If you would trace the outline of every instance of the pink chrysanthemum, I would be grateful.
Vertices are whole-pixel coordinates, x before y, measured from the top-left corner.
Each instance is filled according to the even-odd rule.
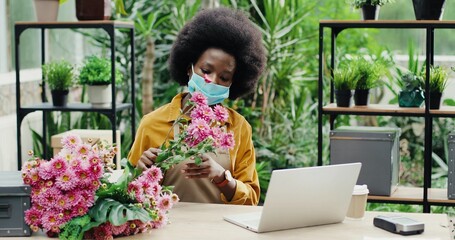
[[[77,205],[78,204],[83,200],[84,200],[82,194],[78,191],[71,191],[66,194],[67,197],[68,205],[72,207]]]
[[[50,160],[51,167],[53,172],[54,172],[54,176],[58,176],[65,172],[68,167],[68,162],[61,156],[56,155],[53,159]]]
[[[89,154],[91,150],[91,146],[88,144],[81,144],[76,146],[75,150],[77,153],[78,154],[83,156],[87,156]]]
[[[215,117],[214,110],[213,112],[212,108],[206,105],[200,105],[198,106],[197,106],[191,111],[190,116],[193,119],[203,119],[205,122],[210,123]]]
[[[35,207],[33,207],[25,211],[25,222],[29,225],[40,226],[41,224],[42,211],[40,211]]]
[[[82,144],[82,140],[79,136],[75,135],[68,135],[64,137],[63,137],[61,142],[63,147],[67,149],[75,149],[75,147],[81,144]]]
[[[41,163],[39,173],[38,173],[40,178],[44,179],[42,180],[47,180],[53,178],[55,175],[55,171],[54,173],[53,168],[50,161],[46,161],[46,162]]]
[[[163,177],[161,169],[153,165],[142,174],[147,178],[148,181],[153,182],[160,182]]]
[[[189,125],[187,129],[188,135],[186,141],[191,148],[204,140],[209,136],[210,136],[211,132],[210,126],[203,120],[201,119],[193,119],[191,123]]]
[[[227,121],[229,116],[228,112],[226,108],[220,105],[216,105],[213,109],[214,114],[215,116],[215,120],[219,122],[225,122]]]
[[[173,201],[171,199],[171,195],[167,194],[163,194],[157,201],[157,205],[160,210],[165,211],[169,210],[173,205]]]
[[[48,231],[52,231],[51,230],[55,232],[56,228],[54,228],[60,226],[63,222],[59,219],[58,214],[52,211],[46,211],[43,213],[42,220],[42,227]]]
[[[71,190],[75,187],[76,187],[78,183],[78,178],[77,180],[76,175],[74,172],[70,167],[67,171],[64,172],[56,178],[56,186],[62,190],[67,190],[65,191]]]
[[[164,227],[167,223],[168,219],[167,220],[167,215],[162,211],[158,211],[158,216],[156,220],[152,222],[152,227],[155,228],[160,228]]]
[[[136,200],[137,201],[141,203],[145,201],[144,191],[143,193],[143,191],[141,182],[137,181],[132,181],[128,186],[128,190],[127,190],[130,195],[133,196]]]
[[[234,137],[232,132],[225,132],[220,139],[220,147],[223,148],[228,149],[232,149],[234,147],[235,143]]]
[[[207,99],[202,93],[198,92],[194,92],[191,97],[190,100],[191,101],[197,105],[206,105],[208,104]]]
[[[38,201],[37,203],[42,206],[49,209],[55,207],[55,206],[57,203],[58,197],[62,195],[62,192],[55,187],[51,187],[42,192],[37,200]]]
[[[112,228],[112,233],[114,236],[121,235],[125,230],[127,228],[129,224],[127,223],[125,223],[119,226],[116,226],[112,225],[111,230]]]

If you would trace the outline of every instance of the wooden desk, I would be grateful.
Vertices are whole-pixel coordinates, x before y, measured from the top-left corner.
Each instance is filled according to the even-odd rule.
[[[167,240],[203,240],[207,239],[224,240],[241,240],[268,239],[272,240],[279,239],[293,239],[298,240],[307,239],[322,240],[326,239],[349,240],[388,240],[405,239],[410,240],[419,239],[436,240],[449,239],[449,232],[448,228],[442,226],[447,226],[447,218],[445,214],[401,213],[367,212],[364,220],[350,220],[346,219],[342,223],[288,230],[257,234],[227,222],[222,219],[223,215],[235,213],[241,213],[251,211],[260,210],[260,207],[223,205],[219,204],[210,204],[178,203],[171,211],[169,215],[171,223],[161,229],[155,229],[148,233],[144,233],[128,237],[118,238],[121,239],[141,239],[148,240],[152,239]],[[397,234],[393,234],[373,226],[373,218],[380,214],[397,214],[405,216],[425,222],[425,230],[423,234],[410,236],[402,236]],[[44,233],[36,233],[32,235],[32,239],[45,239]],[[27,238],[13,238],[9,237],[8,240],[25,239]]]

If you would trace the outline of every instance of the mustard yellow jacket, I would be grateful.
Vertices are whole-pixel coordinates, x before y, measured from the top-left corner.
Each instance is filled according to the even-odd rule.
[[[244,117],[231,108],[227,108],[229,115],[226,125],[228,131],[233,131],[235,140],[235,146],[230,152],[232,174],[237,183],[235,194],[231,201],[227,201],[223,193],[220,199],[225,203],[229,204],[248,205],[257,205],[259,200],[260,192],[259,181],[255,167],[256,163],[255,153],[252,138],[252,130],[250,125]],[[143,152],[151,147],[155,148],[159,148],[166,139],[170,129],[180,113],[182,99],[185,93],[181,93],[174,97],[171,103],[165,105],[148,114],[143,117],[137,131],[136,137],[131,150],[128,155],[128,160],[135,166]],[[173,139],[173,131],[170,131],[170,138]]]

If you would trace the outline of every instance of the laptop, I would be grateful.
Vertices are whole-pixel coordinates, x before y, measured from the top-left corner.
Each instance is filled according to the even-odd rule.
[[[223,216],[223,219],[227,221],[257,233],[289,229],[336,223],[342,222],[346,215],[350,202],[353,190],[357,180],[361,167],[361,163],[343,164],[279,170],[274,170],[271,176],[266,199],[262,208],[263,211]]]

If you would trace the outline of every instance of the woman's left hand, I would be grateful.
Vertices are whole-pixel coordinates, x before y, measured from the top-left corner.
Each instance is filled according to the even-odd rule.
[[[224,178],[224,175],[225,169],[209,156],[207,154],[203,154],[200,156],[203,162],[199,165],[198,165],[193,162],[188,163],[186,164],[186,168],[182,170],[182,173],[186,175],[186,177],[191,179],[200,178],[205,178],[214,179]],[[194,160],[194,156],[189,159]]]

